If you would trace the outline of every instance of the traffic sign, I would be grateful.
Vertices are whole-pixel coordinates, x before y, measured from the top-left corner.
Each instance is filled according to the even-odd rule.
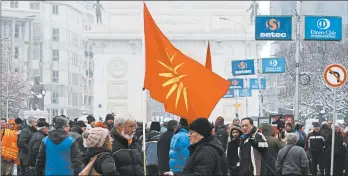
[[[340,87],[346,82],[347,78],[347,72],[346,68],[339,64],[331,64],[325,69],[324,74],[324,79],[326,83],[327,84],[331,87],[333,88],[337,88]]]
[[[229,88],[230,89],[243,89],[244,87],[244,79],[242,78],[232,78],[227,80],[231,82],[231,84]]]

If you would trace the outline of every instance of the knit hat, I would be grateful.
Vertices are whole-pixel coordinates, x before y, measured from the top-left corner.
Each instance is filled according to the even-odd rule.
[[[106,128],[107,130],[107,126],[102,122],[98,122],[95,124],[95,128],[96,127]]]
[[[208,120],[205,118],[199,118],[195,120],[190,124],[189,129],[198,133],[205,137],[210,136],[212,131],[212,127]]]
[[[57,116],[56,118],[55,116],[54,127],[56,129],[62,129],[69,126],[69,120],[67,118],[63,117],[61,117]]]
[[[110,120],[114,120],[114,115],[110,114],[107,114],[105,120],[106,121]]]
[[[187,127],[188,125],[188,123],[186,119],[182,117],[181,116],[179,123],[179,125],[183,127]]]
[[[14,119],[9,119],[8,121],[8,125],[11,124],[16,124]]]
[[[80,127],[80,128],[87,127],[87,125],[82,121],[78,121],[74,123],[74,125]]]
[[[167,125],[168,130],[175,130],[173,129],[177,128],[178,124],[179,123],[175,120],[170,120]]]
[[[22,124],[23,122],[23,120],[22,119],[18,117],[18,118],[15,119],[15,123],[18,124]]]
[[[224,118],[220,116],[216,119],[215,124],[215,128],[217,128],[221,125],[224,125]]]
[[[90,115],[86,117],[86,118],[88,122],[88,124],[89,124],[96,121],[94,117]]]
[[[82,136],[83,136],[83,145],[88,148],[95,148],[99,147],[99,148],[103,146],[107,137],[109,136],[109,132],[108,129],[103,128],[99,127],[97,127],[86,131],[87,132],[84,132]]]
[[[37,124],[38,127],[47,127],[48,128],[50,126],[47,122],[43,121],[38,121]]]

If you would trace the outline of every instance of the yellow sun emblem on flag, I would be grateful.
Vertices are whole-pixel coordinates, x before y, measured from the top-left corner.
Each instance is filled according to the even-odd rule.
[[[163,82],[162,86],[165,87],[169,85],[172,85],[166,96],[166,99],[168,99],[176,89],[177,93],[176,91],[176,97],[175,108],[177,108],[178,103],[180,99],[181,95],[183,96],[187,112],[188,110],[188,106],[187,89],[184,85],[184,83],[180,80],[184,77],[188,75],[187,74],[183,75],[179,75],[177,71],[184,63],[179,64],[175,66],[171,66],[173,65],[173,60],[175,59],[176,53],[171,56],[169,54],[166,49],[165,51],[168,59],[169,59],[171,67],[166,64],[158,60],[156,61],[159,63],[164,67],[170,71],[170,72],[163,73],[159,73],[159,76],[168,78],[168,79],[164,84]]]

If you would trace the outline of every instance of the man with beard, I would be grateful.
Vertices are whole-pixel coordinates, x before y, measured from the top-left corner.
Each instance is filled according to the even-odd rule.
[[[112,139],[112,150],[115,163],[118,172],[121,176],[136,175],[144,175],[143,166],[143,161],[141,151],[139,144],[135,141],[136,121],[133,116],[129,114],[119,115],[115,118],[114,126],[116,126],[111,130],[110,135]]]

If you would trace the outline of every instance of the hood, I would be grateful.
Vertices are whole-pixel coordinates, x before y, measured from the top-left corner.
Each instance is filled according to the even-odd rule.
[[[54,130],[49,132],[48,135],[49,138],[56,144],[57,144],[61,143],[64,139],[68,137],[68,133],[62,129],[57,129],[59,130]]]
[[[273,136],[274,132],[272,126],[273,125],[267,124],[262,124],[261,129],[262,127],[262,134],[265,136]]]
[[[187,127],[180,127],[173,133],[176,134],[180,132],[183,132],[188,133],[189,131]]]
[[[111,153],[108,149],[102,148],[88,148],[88,150],[82,154],[82,158],[84,163],[88,163],[92,157],[98,154],[103,152],[107,152]]]

